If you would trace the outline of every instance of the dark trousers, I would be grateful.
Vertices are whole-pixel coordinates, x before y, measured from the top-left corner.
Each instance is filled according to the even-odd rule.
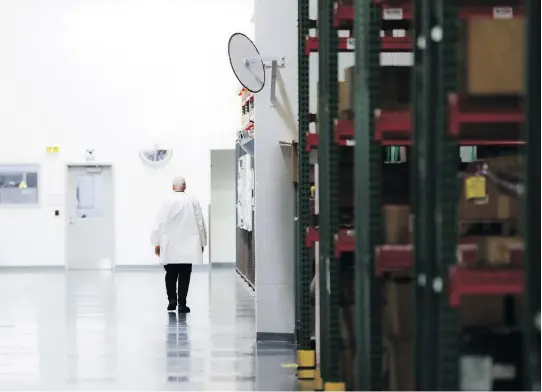
[[[186,302],[190,281],[192,269],[192,264],[169,264],[164,266],[166,271],[165,282],[169,302],[177,302],[181,306],[186,306]],[[178,293],[177,290],[177,283],[178,285]]]

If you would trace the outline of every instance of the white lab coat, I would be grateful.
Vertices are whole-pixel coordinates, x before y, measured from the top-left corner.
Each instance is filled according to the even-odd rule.
[[[202,247],[207,246],[207,232],[201,208],[199,202],[193,197],[183,192],[174,192],[164,200],[160,206],[151,235],[151,242],[153,246],[160,246],[160,264],[203,264]]]

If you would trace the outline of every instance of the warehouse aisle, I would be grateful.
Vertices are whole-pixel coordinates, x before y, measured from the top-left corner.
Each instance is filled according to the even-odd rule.
[[[218,268],[211,272],[197,270],[193,273],[188,303],[193,312],[185,316],[166,313],[162,272],[157,270],[110,272],[73,272],[33,270],[0,271],[0,389],[128,390],[291,390],[295,388],[294,370],[280,366],[294,361],[294,347],[286,345],[255,343],[255,311],[253,298],[232,269]]]

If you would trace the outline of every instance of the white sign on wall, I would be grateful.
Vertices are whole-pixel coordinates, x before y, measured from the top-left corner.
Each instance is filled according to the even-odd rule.
[[[91,149],[86,149],[85,160],[88,162],[94,161],[95,159],[95,153],[93,148],[89,148]]]

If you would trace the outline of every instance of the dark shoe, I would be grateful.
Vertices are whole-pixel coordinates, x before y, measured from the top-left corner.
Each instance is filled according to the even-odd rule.
[[[188,306],[179,306],[179,308],[178,312],[181,313],[185,313],[183,314],[190,313],[191,310],[190,309]]]
[[[167,311],[170,312],[174,312],[176,310],[177,306],[175,302],[171,302],[168,304]]]

